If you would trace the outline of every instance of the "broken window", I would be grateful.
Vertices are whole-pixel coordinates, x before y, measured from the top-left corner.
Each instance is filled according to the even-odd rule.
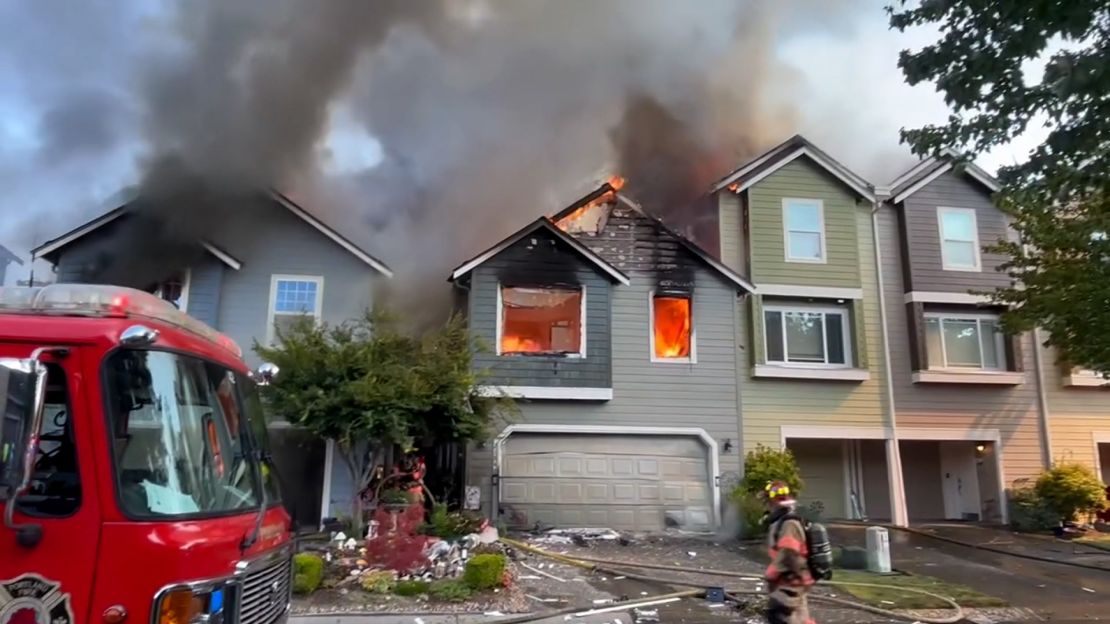
[[[501,334],[499,338],[499,354],[573,354],[584,355],[583,332],[584,313],[583,306],[583,293],[581,289],[550,288],[501,287]]]
[[[184,311],[185,309],[188,287],[188,273],[177,273],[168,279],[163,281],[148,289],[160,298],[171,303],[180,310]]]
[[[687,296],[660,295],[652,297],[652,339],[653,359],[668,360],[689,360],[692,356],[692,313],[691,298]]]

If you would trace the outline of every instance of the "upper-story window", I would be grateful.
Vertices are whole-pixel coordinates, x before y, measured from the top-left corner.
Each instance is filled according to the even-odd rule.
[[[500,306],[497,342],[499,355],[554,355],[585,356],[585,297],[582,288],[503,287],[500,288]]]
[[[149,289],[157,296],[162,299],[169,302],[182,311],[187,311],[187,304],[189,284],[189,272],[186,271],[177,273],[168,279],[161,282]]]
[[[319,321],[321,317],[322,309],[323,278],[318,276],[273,275],[272,279],[269,305],[268,342],[272,344],[276,336],[276,330],[287,331],[304,315]]]
[[[813,366],[846,367],[851,365],[852,359],[850,340],[849,314],[847,308],[802,304],[775,304],[764,306],[764,320],[766,351],[766,361],[771,364]]]
[[[980,314],[936,313],[925,313],[927,363],[930,369],[973,369],[995,371],[1006,370],[1006,353],[1003,333],[997,316]]]
[[[652,361],[669,362],[693,362],[695,345],[691,297],[687,295],[653,294],[651,295],[650,308],[651,331],[650,336]]]
[[[821,263],[826,262],[826,242],[823,204],[822,200],[786,198],[783,202],[784,231],[786,260],[793,262],[808,262]]]
[[[938,217],[943,269],[958,271],[979,271],[981,266],[980,257],[980,246],[977,228],[976,214],[975,209],[938,207]]]

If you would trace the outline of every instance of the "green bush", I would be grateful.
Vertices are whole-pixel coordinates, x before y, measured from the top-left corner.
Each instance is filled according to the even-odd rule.
[[[1089,515],[1104,510],[1107,505],[1105,487],[1093,470],[1082,464],[1067,462],[1062,462],[1041,473],[1035,484],[1035,492],[1061,519],[1067,521],[1076,519],[1077,514]]]
[[[396,582],[396,578],[394,572],[390,570],[371,570],[362,573],[359,579],[359,583],[363,590],[371,593],[384,594],[392,591]]]
[[[1037,532],[1050,530],[1059,524],[1059,517],[1036,492],[1032,487],[1022,487],[1011,490],[1009,498],[1010,511],[1009,515],[1011,527],[1016,531],[1023,532]]]
[[[428,521],[421,529],[422,534],[438,537],[445,540],[451,541],[470,534],[477,532],[480,526],[480,520],[470,515],[457,512],[449,512],[447,506],[443,504],[436,504],[433,508]]]
[[[429,587],[429,594],[435,599],[448,602],[462,602],[470,598],[474,591],[463,581],[459,579],[443,579],[433,582]]]
[[[767,528],[764,518],[767,512],[765,504],[756,494],[746,492],[742,486],[737,486],[729,497],[735,505],[739,513],[739,538],[744,539],[755,539],[765,535]]]
[[[466,563],[463,575],[464,582],[472,589],[480,591],[503,586],[504,575],[507,564],[507,560],[504,555],[492,554],[481,554],[473,557]]]
[[[778,480],[783,481],[790,487],[795,496],[802,490],[804,486],[797,463],[790,449],[779,450],[759,445],[753,450],[748,452],[745,458],[744,473],[740,486],[745,492],[758,495],[763,492],[765,487],[769,482]]]
[[[323,579],[324,569],[324,561],[320,556],[309,553],[299,553],[293,556],[293,592],[302,595],[309,594],[318,589]]]
[[[393,591],[398,596],[410,597],[425,594],[429,592],[430,585],[428,582],[420,580],[404,580],[396,582]]]

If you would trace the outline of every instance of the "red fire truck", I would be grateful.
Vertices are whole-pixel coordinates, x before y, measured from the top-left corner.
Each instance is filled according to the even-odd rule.
[[[111,286],[53,285],[40,288],[0,288],[0,511],[0,624],[193,624],[272,624],[287,619],[291,588],[292,520],[280,503],[257,386],[276,371],[264,365],[256,374],[247,369],[236,343],[149,293]]]

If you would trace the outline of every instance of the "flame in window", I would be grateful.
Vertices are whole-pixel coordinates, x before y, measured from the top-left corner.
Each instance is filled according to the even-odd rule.
[[[670,359],[689,358],[691,354],[691,332],[692,328],[691,301],[689,297],[654,297],[653,302],[654,326],[654,354],[656,358]]]
[[[505,354],[576,354],[581,352],[582,322],[582,291],[573,289],[502,287],[502,330],[500,340],[500,353]]]

